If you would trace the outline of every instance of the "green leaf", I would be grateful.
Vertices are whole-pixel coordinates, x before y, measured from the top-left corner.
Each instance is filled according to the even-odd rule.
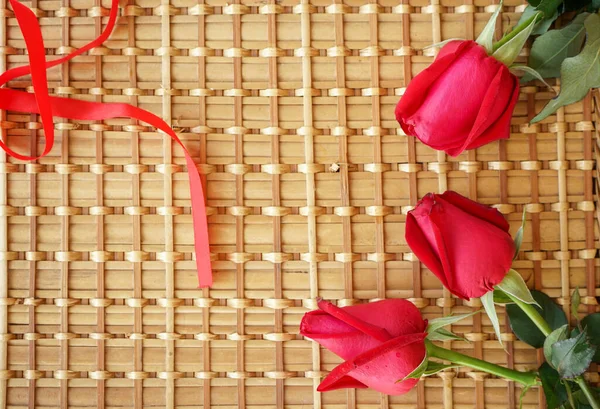
[[[480,299],[485,310],[492,324],[497,337],[500,344],[504,347],[504,345],[502,341],[500,328],[499,321],[495,307],[494,300],[493,292],[489,291],[483,295]]]
[[[544,354],[547,362],[551,362],[552,354],[552,345],[558,341],[562,341],[568,338],[568,332],[569,328],[567,324],[566,324],[561,327],[557,329],[550,333],[544,342],[543,349]]]
[[[421,377],[425,372],[427,368],[428,364],[428,358],[427,354],[426,354],[423,360],[419,365],[418,367],[414,369],[414,370],[403,378],[397,381],[396,383],[401,382],[408,379],[420,379]]]
[[[507,66],[511,66],[520,53],[522,49],[538,21],[541,16],[539,13],[531,17],[531,21],[527,27],[515,35],[508,41],[495,50],[492,56]],[[511,36],[510,32],[507,36]]]
[[[426,331],[429,333],[435,332],[437,330],[445,326],[453,324],[459,321],[472,316],[480,312],[479,310],[468,313],[457,315],[452,315],[445,317],[438,318],[430,320]]]
[[[547,363],[542,364],[538,370],[542,384],[542,386],[546,400],[547,409],[555,409],[567,401],[568,397],[565,386],[562,384],[560,376],[557,371]]]
[[[573,398],[576,404],[576,408],[579,409],[593,409],[583,391],[579,390],[573,393]],[[593,394],[596,395],[596,399],[598,399],[599,392],[600,392],[598,388],[590,387],[590,390],[591,388]]]
[[[495,287],[499,289],[505,293],[510,295],[525,303],[530,304],[538,305],[534,298],[532,297],[531,293],[521,275],[514,269],[510,269],[504,279],[498,284]]]
[[[600,346],[600,313],[596,313],[585,316],[580,323],[581,327],[586,329],[589,337],[590,342],[594,345]],[[599,347],[593,359],[596,362],[600,362],[600,349]],[[577,333],[579,332],[576,328]]]
[[[514,242],[515,244],[515,253],[513,259],[514,260],[516,259],[520,250],[522,243],[525,225],[526,225],[526,209],[523,210],[522,219],[522,223],[515,236]]]
[[[494,35],[497,22],[497,18],[502,9],[503,1],[501,0],[497,8],[491,16],[488,22],[483,30],[477,39],[476,42],[485,48],[488,54],[493,54],[493,49]]]
[[[564,0],[564,5],[565,11],[578,11],[587,7],[591,2],[591,0]]]
[[[430,376],[438,373],[446,369],[453,368],[459,368],[460,366],[461,365],[453,364],[444,364],[433,361],[429,361],[426,369],[422,376]]]
[[[561,67],[561,92],[556,98],[552,99],[536,117],[530,123],[535,123],[540,121],[557,111],[561,107],[581,100],[588,92],[591,88],[600,87],[600,15],[596,14],[590,14],[586,19],[584,23],[587,31],[587,40],[582,52],[578,55],[564,60]]]
[[[577,55],[580,51],[585,39],[585,29],[584,22],[588,14],[584,13],[576,17],[570,24],[559,30],[551,30],[537,38],[533,44],[530,53],[528,65],[539,73],[544,78],[552,78],[560,76],[561,65],[565,59]],[[522,80],[528,81],[534,78],[532,75],[525,75]]]
[[[541,348],[544,344],[545,337],[526,314],[515,304],[510,304],[505,307],[510,320],[511,327],[516,336],[522,341],[536,348]],[[559,328],[568,323],[566,315],[561,308],[554,303],[550,297],[543,293],[532,289],[531,294],[541,308],[537,306],[533,306],[543,317],[553,330]]]
[[[589,11],[598,11],[596,10],[600,9],[600,0],[592,0]]]
[[[580,303],[580,295],[578,287],[577,286],[573,292],[571,302],[571,313],[576,320],[579,321],[579,316],[578,311]]]
[[[428,334],[426,338],[432,341],[455,341],[461,340],[459,341],[464,341],[465,339],[455,334],[450,331],[443,328],[440,328],[435,331]]]
[[[539,2],[540,3],[536,6],[536,10],[541,12],[544,13],[544,16],[553,16],[557,10],[559,6],[563,3],[563,0],[543,0]]]
[[[541,35],[548,31],[553,22],[559,17],[558,9],[550,18],[543,17],[545,18],[539,20],[533,30],[531,35]],[[528,5],[522,14],[520,19],[517,24],[518,25],[523,23],[533,16],[537,11],[534,6]]]
[[[551,359],[550,363],[558,372],[563,379],[571,379],[585,372],[589,366],[596,351],[596,346],[591,345],[588,340],[586,332],[584,331],[576,337],[557,342],[552,345]]]

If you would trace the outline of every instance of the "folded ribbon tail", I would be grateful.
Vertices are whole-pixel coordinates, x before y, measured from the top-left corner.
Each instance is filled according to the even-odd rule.
[[[46,69],[61,64],[86,51],[98,46],[109,37],[115,25],[118,9],[118,0],[112,0],[107,26],[100,36],[83,47],[64,57],[52,61],[46,62],[43,41],[39,24],[33,12],[16,0],[9,0],[23,34],[28,52],[30,65],[12,69],[0,75],[0,87],[15,78],[31,73],[34,93],[0,88],[0,109],[40,115],[44,131],[45,149],[40,156],[28,156],[12,151],[4,141],[0,140],[0,146],[9,155],[20,160],[35,160],[44,157],[51,151],[54,141],[54,133],[53,116],[77,120],[102,120],[119,117],[129,117],[145,122],[170,136],[184,151],[190,185],[196,264],[200,287],[210,287],[213,283],[211,266],[205,198],[200,176],[194,161],[182,142],[168,124],[154,114],[128,104],[90,102],[49,96]]]

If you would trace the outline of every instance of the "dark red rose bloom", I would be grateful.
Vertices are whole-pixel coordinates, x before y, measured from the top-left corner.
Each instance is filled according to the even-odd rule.
[[[511,267],[515,249],[514,242],[509,233],[509,224],[497,210],[480,204],[451,191],[441,194],[427,194],[407,216],[405,236],[407,243],[416,256],[441,280],[444,286],[455,295],[464,299],[479,297],[492,290],[494,286],[501,282]]]
[[[476,148],[496,140],[508,138],[510,133],[510,120],[519,95],[519,81],[504,64],[487,54],[485,49],[474,41],[452,41],[443,47],[434,62],[411,81],[396,108],[396,118],[405,133],[416,137],[425,144],[435,149],[444,151],[455,157],[465,150]]]
[[[426,354],[424,341],[427,324],[416,307],[408,301],[400,299],[390,299],[367,304],[339,308],[328,302],[319,301],[320,309],[306,313],[301,322],[300,331],[302,335],[315,341],[347,361],[334,369],[317,388],[321,392],[344,388],[370,388],[389,395],[399,395],[407,392],[417,383],[419,379],[410,379],[399,382],[420,365]]]

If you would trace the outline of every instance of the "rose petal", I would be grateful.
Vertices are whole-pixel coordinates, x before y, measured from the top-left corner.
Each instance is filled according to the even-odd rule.
[[[505,232],[509,232],[509,224],[499,211],[497,209],[483,205],[467,198],[453,191],[445,191],[442,195],[438,195],[438,200],[442,200],[459,208],[465,212],[482,220],[493,224]]]
[[[411,212],[407,216],[405,232],[405,239],[411,250],[424,265],[435,274],[445,287],[448,287],[448,282],[438,255],[437,245],[434,250]]]
[[[518,81],[515,77],[515,86],[510,100],[507,107],[504,111],[500,118],[473,141],[466,149],[474,149],[496,140],[501,139],[508,139],[510,135],[510,127],[512,115],[519,97],[519,86]]]
[[[318,302],[319,308],[333,317],[347,324],[366,335],[371,337],[380,342],[384,342],[392,338],[388,332],[383,328],[378,327],[362,320],[354,316],[346,309],[339,308],[331,303],[322,300]]]
[[[445,253],[448,257],[448,266],[443,262],[445,274],[449,283],[447,287],[452,293],[462,298],[468,298],[480,297],[487,292],[493,290],[493,286],[502,281],[511,266],[514,253],[514,243],[510,235],[493,224],[485,222],[448,202],[439,202],[438,211],[432,212],[430,217],[433,224],[439,229],[440,239],[444,242]]]
[[[487,91],[482,102],[476,119],[467,138],[465,139],[460,147],[449,149],[447,153],[452,156],[457,156],[465,150],[484,145],[477,140],[510,108],[515,108],[509,106],[514,92],[516,77],[508,71],[507,67],[491,58],[489,61],[494,61],[499,65],[499,69],[492,81],[488,86]],[[497,129],[497,134],[488,136],[487,142],[508,138],[510,134],[510,129],[508,126],[504,129]]]
[[[415,136],[407,126],[406,121],[420,106],[427,95],[428,89],[436,80],[439,76],[443,74],[459,55],[466,49],[472,47],[474,42],[466,41],[453,41],[444,46],[433,64],[432,64],[412,79],[404,94],[400,99],[395,110],[395,115],[397,120],[406,134]]]
[[[489,57],[483,47],[476,45],[464,50],[460,55],[435,81],[428,90],[426,96],[411,116],[405,119],[407,126],[412,127],[414,135],[427,145],[435,149],[450,152],[462,147],[466,139],[472,131],[478,117],[482,117],[482,103],[490,90],[490,85],[502,65],[496,60]],[[486,113],[492,113],[494,109],[487,109]]]
[[[321,383],[317,388],[317,392],[325,392],[340,389],[345,389],[352,388],[361,389],[368,388],[368,386],[350,376],[346,375],[341,378],[326,384]]]
[[[401,336],[386,342],[337,366],[323,381],[319,386],[319,392],[341,388],[350,381],[346,378],[350,377],[363,384],[380,392],[392,395],[397,395],[405,393],[413,387],[419,380],[411,379],[401,382],[397,382],[405,377],[421,363],[425,356],[425,348],[424,341],[426,334],[421,333]]]
[[[305,314],[300,325],[300,334],[317,342],[344,359],[350,359],[378,346],[382,343],[375,338],[324,311],[316,310]],[[427,325],[417,308],[408,301],[400,299],[389,299],[381,301],[342,308],[344,312],[369,325],[384,329],[392,337],[414,333],[420,333],[424,331]]]

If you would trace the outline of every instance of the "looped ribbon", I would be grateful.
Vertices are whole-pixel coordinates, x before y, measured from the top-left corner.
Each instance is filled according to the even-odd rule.
[[[14,68],[5,72],[0,75],[0,109],[40,115],[44,132],[45,146],[43,153],[38,156],[28,156],[13,151],[4,141],[0,140],[0,147],[9,155],[19,160],[29,161],[41,159],[51,151],[54,143],[54,133],[53,116],[76,120],[88,120],[97,121],[121,117],[130,117],[146,123],[164,132],[182,147],[185,155],[190,185],[196,263],[199,287],[209,287],[213,284],[210,256],[205,198],[200,176],[195,163],[184,145],[167,123],[152,113],[128,104],[91,102],[49,96],[46,70],[63,63],[101,44],[108,39],[116,23],[118,11],[118,0],[112,0],[108,21],[106,27],[99,37],[72,53],[52,61],[46,61],[43,39],[38,21],[34,13],[17,0],[9,0],[24,38],[28,53],[29,65]],[[2,87],[10,80],[30,73],[34,94]]]

